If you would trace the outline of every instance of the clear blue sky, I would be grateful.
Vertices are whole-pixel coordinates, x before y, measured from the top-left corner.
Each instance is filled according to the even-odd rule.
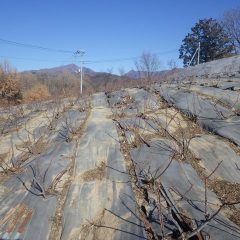
[[[22,43],[37,45],[49,48],[60,49],[74,51],[78,49],[82,49],[86,50],[85,60],[94,61],[108,59],[125,58],[138,56],[144,51],[148,51],[160,53],[170,51],[170,53],[159,54],[163,67],[166,68],[168,59],[178,59],[178,51],[182,40],[189,31],[192,26],[200,19],[212,17],[215,18],[220,18],[225,10],[231,9],[240,6],[240,0],[119,0],[40,0],[36,1],[32,0],[3,0],[1,3],[0,26],[0,38]],[[6,58],[20,71],[30,69],[37,69],[57,66],[70,63],[75,63],[74,57],[69,53],[63,53],[35,50],[27,48],[10,45],[0,41],[0,61]],[[118,72],[119,67],[123,67],[127,71],[134,67],[134,60],[122,61],[115,62],[103,62],[93,63],[86,66],[98,71],[105,71],[113,67],[113,72]]]

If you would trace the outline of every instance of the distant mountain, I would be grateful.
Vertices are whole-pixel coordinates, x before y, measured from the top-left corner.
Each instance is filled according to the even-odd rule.
[[[139,77],[139,72],[134,70],[131,70],[124,75],[124,76],[135,79],[138,79]]]
[[[67,64],[69,65],[64,65],[56,67],[51,68],[47,68],[36,70],[31,70],[22,72],[25,73],[40,74],[55,75],[60,74],[66,72],[68,72],[74,74],[79,71],[79,66],[78,66],[74,64]],[[108,76],[108,79],[110,75],[114,76],[114,78],[119,78],[119,76],[112,74],[104,72],[96,72],[93,70],[89,68],[83,67],[84,76],[85,75],[87,75],[91,77],[97,76],[97,78],[105,77]],[[145,72],[134,71],[136,70],[131,70],[125,74],[124,77],[130,78],[133,79],[139,79],[139,76]],[[156,75],[161,76],[162,76],[168,72],[170,70],[162,70],[164,71],[160,71],[156,72]]]
[[[93,70],[89,68],[83,67],[83,70],[84,76],[88,77],[89,83],[94,86],[101,84],[105,84],[108,82],[113,82],[117,80],[127,80],[132,79],[136,80],[140,79],[141,76],[144,76],[144,72],[134,71],[136,70],[131,70],[125,74],[121,77],[117,75],[109,73],[103,72],[96,72]],[[78,66],[74,64],[67,64],[69,65],[64,65],[56,67],[51,68],[47,68],[36,70],[31,70],[22,72],[23,74],[26,73],[31,73],[38,76],[39,77],[44,74],[48,76],[48,77],[60,75],[67,72],[71,75],[77,75],[75,74],[79,72],[79,66]],[[161,71],[155,72],[156,76],[160,77],[164,77],[171,71],[169,70],[163,70]]]
[[[74,73],[79,71],[79,66],[78,66],[74,64],[70,64],[66,65],[63,65],[58,67],[48,68],[36,70],[24,71],[24,73],[28,73],[29,72],[33,74],[47,74],[52,75],[59,74],[65,72],[67,72]],[[83,67],[83,72],[88,75],[92,76],[96,74],[96,72],[89,68]]]
[[[63,83],[66,85],[70,84],[75,81],[79,81],[80,77],[78,73],[80,68],[74,64],[70,64],[57,67],[34,70],[25,71],[21,73],[22,77],[22,84],[28,85],[27,79],[35,79],[35,81],[51,86],[53,85],[57,88],[61,88]],[[89,68],[84,67],[83,72],[84,76],[83,77],[84,81],[83,83],[85,87],[91,87],[95,89],[105,86],[108,84],[115,84],[124,78],[114,74],[103,72],[96,72]],[[128,77],[124,77],[125,81]]]
[[[79,71],[79,66],[72,64],[67,64],[69,65],[64,65],[56,67],[36,70],[25,71],[21,73],[23,81],[27,87],[28,83],[27,80],[32,78],[42,83],[46,84],[50,86],[55,86],[55,88],[62,88],[63,84],[67,85],[71,85],[71,83],[75,81],[79,81],[80,77],[78,73]],[[84,78],[84,83],[83,83],[85,87],[89,87],[94,89],[98,89],[102,88],[106,86],[117,85],[117,84],[121,86],[124,82],[128,82],[132,80],[137,81],[141,79],[141,75],[145,72],[140,72],[140,76],[138,71],[132,70],[126,73],[125,75],[121,76],[115,74],[103,72],[96,72],[89,68],[83,67]],[[160,71],[155,73],[158,77],[164,79],[169,72],[169,70]],[[34,74],[34,78],[30,75]]]

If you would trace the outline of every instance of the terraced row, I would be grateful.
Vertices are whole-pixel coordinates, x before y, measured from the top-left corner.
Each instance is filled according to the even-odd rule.
[[[184,83],[176,85],[166,84],[157,84],[144,89],[127,89],[106,94],[102,93],[94,94],[91,99],[65,100],[57,105],[48,103],[31,112],[26,105],[23,116],[11,117],[11,124],[8,123],[10,111],[1,111],[1,123],[4,128],[0,137],[1,174],[0,185],[0,239],[126,239],[189,238],[194,235],[198,239],[209,236],[213,239],[240,239],[240,206],[232,203],[240,201],[240,176],[239,172],[240,160],[240,138],[238,109],[239,105],[237,88],[233,91],[204,86],[204,80],[194,84]]]
[[[163,86],[154,86],[147,90],[141,89],[129,89],[109,94],[109,101],[120,129],[120,134],[124,136],[126,144],[125,148],[129,154],[129,158],[135,170],[137,183],[133,183],[133,187],[142,190],[142,196],[137,199],[139,205],[146,210],[145,215],[145,221],[149,221],[152,226],[153,234],[160,236],[167,236],[177,234],[181,235],[181,231],[189,234],[199,227],[203,222],[207,222],[206,215],[213,216],[222,204],[219,194],[213,184],[222,184],[229,187],[230,185],[236,188],[231,190],[239,191],[240,175],[236,165],[240,160],[239,155],[228,141],[204,131],[199,125],[206,128],[207,123],[218,124],[223,117],[234,115],[229,110],[219,105],[216,112],[216,105],[205,99],[188,91],[165,85]],[[227,209],[225,213],[222,211],[213,218],[210,223],[206,224],[201,232],[205,235],[210,235],[211,239],[236,239],[240,237],[239,227],[229,220],[229,216],[238,215],[235,222],[239,224],[239,211]],[[166,198],[171,199],[177,209],[175,213],[179,213],[179,218],[174,219],[173,215],[169,217],[169,207]],[[161,187],[167,192],[168,198],[161,197],[161,204],[158,204],[158,191]],[[238,136],[238,131],[234,133],[233,126],[228,125],[228,131],[233,130],[226,136]],[[184,217],[195,221],[186,227]],[[185,116],[196,117],[198,125]],[[213,174],[206,185],[204,181],[209,174]],[[239,200],[239,195],[236,191],[237,199],[231,199],[232,201]],[[174,220],[182,222],[174,225]],[[161,215],[159,209],[162,204]],[[210,186],[212,190],[205,188]]]
[[[69,173],[72,166],[78,141],[78,136],[87,113],[82,111],[82,106],[87,103],[84,101],[75,101],[72,107],[72,102],[66,106],[58,105],[61,109],[56,116],[51,109],[37,113],[33,113],[35,117],[26,120],[25,124],[21,124],[15,131],[13,127],[8,133],[4,133],[1,137],[1,160],[2,168],[0,186],[0,239],[48,239],[58,205],[58,201],[66,184],[69,179]]]

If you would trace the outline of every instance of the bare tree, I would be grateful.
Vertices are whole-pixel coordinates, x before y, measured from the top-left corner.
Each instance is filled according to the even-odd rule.
[[[224,12],[224,15],[222,20],[222,24],[225,30],[229,36],[231,40],[234,47],[235,53],[238,54],[240,53],[240,7],[230,10]]]
[[[118,69],[119,74],[122,78],[125,74],[125,70],[123,66],[120,66]]]
[[[160,65],[161,67],[160,61],[157,55],[149,52],[143,52],[139,59],[135,62],[135,64],[136,68],[139,73],[140,78],[145,79],[143,80],[151,81],[155,79],[158,74],[159,69],[160,71]]]
[[[170,70],[173,70],[177,68],[177,66],[178,68],[177,63],[175,59],[170,59],[167,63],[168,66]]]
[[[107,67],[107,73],[110,75],[114,74],[113,73],[113,67],[109,67],[108,69]]]

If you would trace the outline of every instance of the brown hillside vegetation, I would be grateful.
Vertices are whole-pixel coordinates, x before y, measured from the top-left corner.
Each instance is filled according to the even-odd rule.
[[[51,96],[47,86],[42,84],[38,84],[33,87],[25,92],[24,93],[23,97],[26,102],[46,100],[47,99]]]

